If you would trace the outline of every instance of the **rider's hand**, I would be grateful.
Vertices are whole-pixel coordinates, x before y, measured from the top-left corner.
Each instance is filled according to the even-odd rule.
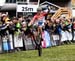
[[[51,8],[52,7],[48,6],[48,13],[50,13]]]
[[[49,5],[48,9],[50,10],[51,8]]]

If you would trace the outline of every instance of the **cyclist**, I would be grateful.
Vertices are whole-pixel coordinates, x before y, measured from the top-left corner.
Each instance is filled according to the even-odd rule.
[[[29,26],[31,26],[33,23],[33,26],[36,26],[36,30],[37,29],[35,33],[34,31],[34,40],[36,45],[38,49],[39,56],[41,56],[42,51],[41,47],[42,35],[42,29],[44,25],[45,21],[45,16],[50,12],[50,8],[47,9],[49,10],[45,10],[48,12],[44,12],[40,6],[38,9],[37,7],[37,13],[33,18],[28,25]],[[36,35],[36,33],[37,33],[37,34]]]
[[[49,13],[50,9],[48,7],[48,12],[46,12],[42,11],[42,8],[40,7],[38,8],[37,9],[37,13],[30,22],[29,25],[29,26],[33,24],[37,26],[38,26],[38,32],[43,32],[42,31],[42,27],[44,26],[45,20],[45,16]],[[39,30],[40,30],[41,31],[39,31]]]

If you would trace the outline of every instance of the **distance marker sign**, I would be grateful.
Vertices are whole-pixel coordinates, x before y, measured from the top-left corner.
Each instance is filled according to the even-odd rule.
[[[17,12],[37,12],[38,5],[17,5]]]

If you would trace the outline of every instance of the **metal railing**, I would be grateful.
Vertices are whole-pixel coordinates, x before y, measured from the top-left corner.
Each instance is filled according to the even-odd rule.
[[[27,2],[28,1],[33,2],[34,1],[33,0],[6,0],[6,3],[11,3],[22,2]],[[38,0],[35,0],[34,2],[36,2],[37,1],[38,3]]]
[[[16,3],[16,0],[6,0],[6,3]]]
[[[28,0],[16,0],[16,2],[26,2]]]

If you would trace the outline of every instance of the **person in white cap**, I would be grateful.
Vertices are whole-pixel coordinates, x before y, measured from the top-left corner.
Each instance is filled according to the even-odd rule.
[[[9,23],[9,19],[10,20],[7,14],[2,14],[2,19],[5,23]]]

